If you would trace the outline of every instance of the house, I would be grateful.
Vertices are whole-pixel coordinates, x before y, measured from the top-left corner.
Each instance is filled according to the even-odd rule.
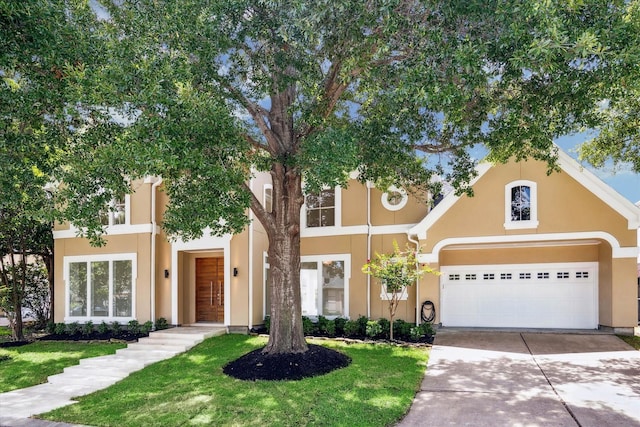
[[[387,318],[387,294],[381,285],[360,271],[362,266],[377,252],[392,252],[394,241],[422,248],[418,259],[443,273],[427,276],[404,293],[395,317],[420,322],[423,302],[432,301],[436,314],[435,322],[447,326],[475,327],[605,329],[630,333],[638,323],[637,257],[640,210],[560,151],[560,173],[546,174],[546,165],[533,160],[496,165],[480,164],[473,186],[475,197],[447,195],[432,209],[395,187],[384,193],[370,185],[362,185],[353,180],[346,189],[332,188],[307,197],[301,223],[301,271],[303,315]],[[68,224],[57,224],[54,232],[56,261],[56,322],[144,321],[165,317],[171,324],[220,323],[237,332],[262,324],[270,303],[265,281],[269,275],[266,234],[257,220],[238,235],[205,236],[193,241],[169,241],[159,226],[167,199],[159,177],[133,183],[131,194],[114,203],[117,211],[105,219],[107,246],[94,248]],[[250,186],[269,210],[271,199],[270,175],[261,173],[251,180]]]

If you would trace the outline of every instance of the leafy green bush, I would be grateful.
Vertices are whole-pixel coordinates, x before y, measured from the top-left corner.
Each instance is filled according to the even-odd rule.
[[[142,333],[147,334],[148,334],[152,331],[153,327],[153,322],[149,320],[150,321],[146,321],[141,327],[141,329]]]
[[[306,316],[302,316],[303,330],[304,335],[306,335],[306,336],[315,334],[317,330],[316,326],[312,320]]]
[[[416,341],[420,341],[426,338],[432,337],[435,333],[431,323],[425,322],[417,326],[412,327],[410,333],[412,340]]]
[[[324,334],[328,334],[328,326],[329,320],[324,316],[320,315],[318,316],[317,325],[317,329],[319,333]]]
[[[329,320],[327,324],[327,328],[326,333],[331,337],[337,336],[336,335],[336,325],[334,320]]]
[[[65,323],[56,323],[55,326],[54,330],[55,334],[60,335],[62,335],[66,333],[67,329],[67,327]]]
[[[366,335],[371,338],[374,338],[382,334],[382,328],[378,320],[370,320],[367,322],[366,329]]]
[[[362,335],[360,332],[360,325],[357,321],[351,320],[347,320],[344,325],[344,335],[347,337],[352,337]]]
[[[381,318],[377,320],[381,330],[378,336],[382,338],[387,339],[389,338],[390,330],[390,321],[385,318]]]
[[[141,330],[141,326],[137,320],[132,320],[128,322],[128,331],[133,334],[139,334]]]
[[[78,321],[75,322],[69,323],[67,326],[68,333],[71,335],[73,335],[77,334],[81,332],[81,327]]]
[[[359,326],[358,335],[362,336],[366,336],[366,332],[367,324],[369,320],[366,316],[361,316],[355,321],[357,322]]]
[[[99,333],[104,334],[108,332],[109,331],[109,327],[107,323],[104,321],[103,320],[99,326],[98,324],[98,332],[101,332]]]
[[[411,338],[411,332],[412,324],[401,319],[395,320],[393,325],[394,335],[395,338],[406,340]]]
[[[167,320],[163,317],[161,317],[157,319],[155,323],[155,329],[157,330],[161,330],[168,329],[169,327]]]
[[[111,331],[116,334],[121,330],[121,324],[117,321],[113,321],[111,324]]]
[[[266,333],[269,334],[270,332],[270,317],[271,316],[267,315],[264,320],[264,326],[266,330]]]
[[[89,320],[83,325],[82,330],[83,335],[89,335],[94,332],[94,326],[93,322]]]
[[[341,336],[345,335],[345,329],[344,331],[345,324],[348,320],[345,318],[339,317],[335,319],[334,318],[335,330],[335,335],[340,336]]]
[[[47,323],[45,329],[47,333],[51,334],[55,333],[56,324],[54,322],[50,321],[48,322]]]

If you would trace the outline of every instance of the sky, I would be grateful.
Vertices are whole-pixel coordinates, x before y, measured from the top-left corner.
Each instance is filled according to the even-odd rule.
[[[597,169],[585,162],[577,161],[586,169],[593,173],[611,187],[623,196],[634,203],[640,202],[640,174],[632,172],[631,168],[624,165],[616,167],[609,165]],[[570,136],[561,137],[555,141],[557,145],[573,158],[577,160],[577,151],[579,144],[588,139],[588,134],[584,133]]]

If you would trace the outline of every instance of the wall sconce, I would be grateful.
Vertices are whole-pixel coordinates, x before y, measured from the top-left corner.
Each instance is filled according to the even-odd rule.
[[[238,276],[238,269],[239,268],[235,267],[233,269],[233,276],[236,277]]]
[[[170,270],[166,269],[164,271],[164,276],[165,278],[169,278],[169,271]]]

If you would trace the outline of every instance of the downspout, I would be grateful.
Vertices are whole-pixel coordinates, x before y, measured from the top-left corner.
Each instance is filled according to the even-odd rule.
[[[151,291],[150,289],[151,297],[151,304],[150,308],[151,312],[151,320],[155,326],[156,316],[156,236],[157,232],[156,209],[156,193],[157,189],[162,182],[162,178],[158,177],[156,181],[152,184],[151,191],[151,221],[152,225],[151,238],[151,259],[150,263],[151,265],[150,269]]]
[[[416,282],[416,325],[417,327],[420,323],[420,312],[421,308],[419,294],[419,280],[417,277]],[[419,250],[419,241],[412,238],[411,234],[407,230],[407,237],[410,242],[416,245],[416,254]],[[418,268],[417,264],[415,268]]]
[[[254,227],[253,222],[254,218],[253,211],[249,208],[249,217],[250,221],[249,225],[248,248],[248,313],[248,328],[250,332],[252,328],[253,308],[253,235]],[[251,193],[253,191],[254,177],[252,177],[249,184]]]
[[[371,241],[372,235],[371,212],[371,182],[366,182],[367,190],[367,262],[370,262],[371,258]],[[366,277],[367,285],[367,318],[371,318],[371,275],[367,273]]]

